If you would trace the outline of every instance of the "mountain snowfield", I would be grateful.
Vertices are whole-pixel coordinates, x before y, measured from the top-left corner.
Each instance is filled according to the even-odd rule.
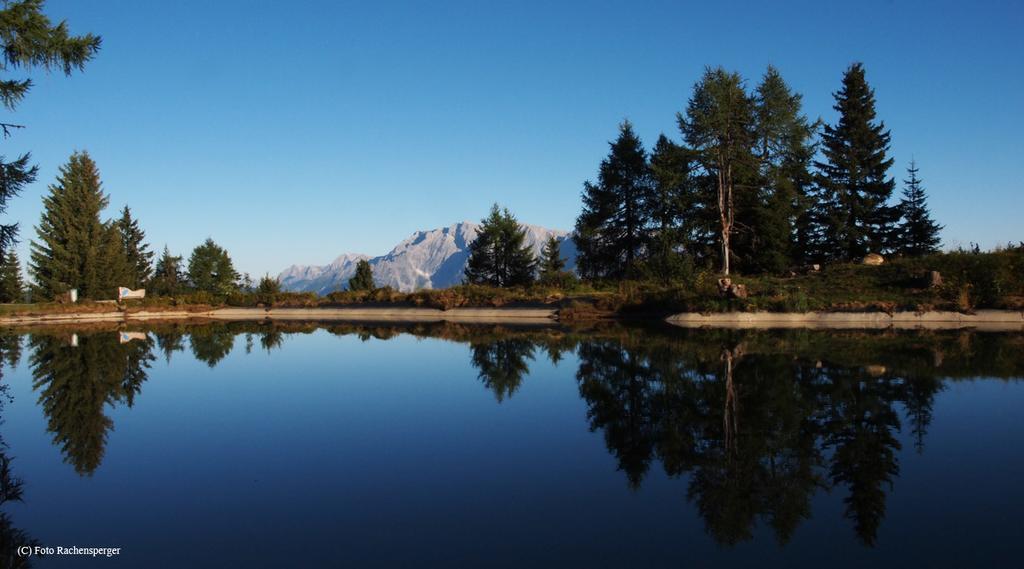
[[[479,225],[466,220],[448,227],[417,232],[397,245],[386,255],[375,257],[359,254],[343,254],[327,265],[317,266],[292,265],[277,276],[285,291],[311,291],[322,295],[347,288],[348,281],[354,274],[359,260],[367,259],[372,266],[376,286],[388,286],[406,292],[422,289],[443,288],[461,283],[469,254],[468,247],[476,237]],[[576,249],[572,240],[567,238],[569,232],[522,224],[527,232],[527,241],[538,258],[544,244],[550,236],[555,236],[562,243],[561,254],[570,269],[575,266]]]

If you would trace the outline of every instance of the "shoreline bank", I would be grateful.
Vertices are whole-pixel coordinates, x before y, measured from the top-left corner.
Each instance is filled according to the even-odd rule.
[[[548,321],[555,322],[559,311],[555,308],[457,308],[446,310],[427,308],[399,308],[370,307],[366,308],[286,308],[276,309],[254,308],[223,308],[195,311],[182,310],[170,311],[159,311],[62,313],[31,315],[0,316],[0,325],[51,324],[104,322],[121,321],[128,322],[190,320],[250,321],[254,320],[331,321],[460,322],[503,323]]]
[[[67,324],[103,322],[134,322],[195,320],[240,321],[270,320],[285,321],[421,322],[453,322],[491,324],[514,323],[555,323],[561,321],[559,308],[549,307],[455,308],[446,310],[431,308],[399,307],[341,307],[337,308],[218,308],[203,310],[137,311],[118,311],[13,315],[0,317],[0,325]],[[795,313],[756,312],[680,313],[664,317],[636,317],[623,319],[661,321],[684,328],[752,328],[913,329],[948,329],[971,328],[992,331],[1024,331],[1024,312],[1008,310],[980,310],[971,314],[948,311],[910,312],[817,312]]]
[[[915,312],[909,311],[888,313],[884,312],[828,312],[782,313],[761,312],[689,313],[676,314],[666,318],[666,322],[676,326],[687,328],[712,327],[719,328],[765,328],[874,329],[885,328],[908,329],[950,329],[971,328],[989,331],[1024,331],[1024,312],[1008,310],[979,310],[971,314],[948,311]]]

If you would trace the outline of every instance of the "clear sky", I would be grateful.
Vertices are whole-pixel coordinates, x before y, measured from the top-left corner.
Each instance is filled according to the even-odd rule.
[[[171,2],[48,0],[46,10],[53,19],[67,19],[73,32],[101,34],[104,47],[85,72],[72,76],[36,74],[36,86],[10,119],[29,126],[1,144],[8,158],[30,149],[40,167],[39,180],[11,204],[10,217],[22,223],[22,260],[41,213],[41,197],[72,150],[87,149],[98,163],[111,203],[110,216],[127,203],[137,215],[154,246],[185,255],[208,235],[228,249],[241,272],[275,274],[289,264],[323,264],[345,251],[379,255],[412,232],[482,218],[493,201],[508,206],[524,222],[569,230],[579,210],[582,181],[593,177],[622,118],[629,118],[649,146],[661,131],[679,140],[675,119],[706,64],[740,71],[753,87],[769,63],[803,96],[808,115],[834,120],[831,95],[850,62],[863,61],[878,100],[879,117],[890,127],[898,181],[911,157],[916,158],[947,246],[978,241],[983,247],[1022,239],[1024,142],[1024,6],[1019,2],[635,2],[285,2],[176,0]]]

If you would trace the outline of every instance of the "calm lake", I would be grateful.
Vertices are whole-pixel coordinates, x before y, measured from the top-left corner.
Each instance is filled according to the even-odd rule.
[[[1,338],[0,567],[300,567],[336,566],[607,567],[1019,567],[1024,547],[1020,518],[1024,495],[1024,334],[965,332],[690,330],[609,325],[587,329],[437,324],[395,325],[230,323],[226,324],[7,330]],[[22,545],[122,548],[116,557],[17,556]]]

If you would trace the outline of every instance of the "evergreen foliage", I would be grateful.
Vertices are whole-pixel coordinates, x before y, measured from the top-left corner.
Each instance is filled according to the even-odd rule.
[[[125,254],[125,248],[121,236],[121,232],[116,221],[104,223],[104,229],[101,242],[101,250],[97,260],[98,271],[99,292],[91,297],[95,298],[118,298],[117,289],[123,286],[131,286],[132,268]]]
[[[745,234],[745,250],[739,255],[745,258],[744,267],[753,272],[781,272],[795,261],[802,264],[807,260],[810,243],[810,218],[808,214],[812,184],[811,161],[816,150],[813,140],[816,127],[802,113],[802,96],[792,92],[776,68],[769,66],[755,92],[755,150],[759,165],[758,192],[749,215],[743,216],[749,220]]]
[[[127,274],[127,263],[116,224],[101,222],[100,215],[108,203],[108,198],[102,189],[99,173],[95,163],[86,152],[75,152],[61,169],[57,182],[49,187],[49,194],[43,198],[44,210],[37,228],[38,240],[31,243],[30,273],[34,282],[33,295],[41,300],[48,300],[70,289],[78,289],[80,298],[115,298],[116,287],[125,285]]]
[[[874,91],[868,85],[862,63],[855,63],[848,68],[843,77],[841,89],[834,94],[839,120],[834,126],[826,124],[822,137],[822,149],[825,161],[815,163],[820,172],[818,179],[820,191],[817,207],[817,218],[820,225],[819,254],[825,258],[848,261],[858,259],[870,252],[889,253],[894,245],[894,224],[899,211],[888,204],[896,183],[887,173],[893,162],[888,156],[891,135],[882,122],[876,120]]]
[[[526,231],[518,222],[508,209],[501,210],[495,203],[488,217],[483,219],[479,228],[477,237],[469,246],[469,257],[465,271],[466,282],[470,284],[483,284],[501,287],[528,285],[534,280],[536,260],[530,247],[526,242]]]
[[[196,247],[191,254],[188,265],[188,279],[194,290],[215,294],[228,294],[237,291],[239,275],[234,268],[232,261],[226,250],[215,243],[212,239],[208,238],[204,243]]]
[[[651,189],[644,202],[645,217],[649,223],[646,242],[646,271],[648,275],[664,282],[683,277],[689,271],[691,258],[699,243],[707,233],[706,228],[709,224],[703,202],[698,194],[698,188],[693,177],[694,162],[692,153],[688,149],[673,142],[662,134],[658,139],[651,153],[649,166],[651,179]]]
[[[559,274],[565,269],[566,261],[561,256],[561,249],[559,240],[556,236],[551,236],[544,245],[538,265],[541,278],[550,277]]]
[[[281,284],[279,280],[270,276],[269,274],[265,274],[260,280],[255,291],[262,295],[268,295],[272,296],[281,293]]]
[[[366,259],[360,259],[357,264],[355,274],[348,280],[348,289],[354,291],[367,291],[374,290],[375,286],[373,276],[372,267]]]
[[[175,256],[170,253],[169,248],[165,245],[163,252],[157,261],[149,287],[153,294],[160,296],[172,296],[181,293],[184,287],[186,278],[182,268],[182,256]]]
[[[737,208],[751,200],[752,188],[750,182],[756,171],[757,166],[753,151],[755,136],[754,102],[745,90],[742,78],[737,73],[727,72],[721,68],[708,68],[700,81],[696,84],[685,115],[679,114],[677,119],[687,144],[694,150],[697,161],[706,175],[714,180],[720,237],[722,274],[729,275],[732,254],[731,239],[736,230]],[[742,195],[737,196],[737,190],[741,190]]]
[[[0,251],[0,303],[16,303],[23,302],[24,290],[23,281],[21,275],[21,270],[20,263],[15,250],[12,248],[6,252]]]
[[[130,207],[124,206],[121,217],[116,223],[119,231],[127,266],[128,275],[126,285],[130,288],[139,288],[148,282],[152,274],[152,260],[155,252],[150,251],[145,241],[145,233],[140,227],[137,220],[132,217]]]
[[[0,9],[0,70],[6,73],[39,68],[48,71],[58,69],[68,76],[76,69],[81,70],[99,49],[101,39],[91,34],[76,36],[69,35],[65,21],[55,25],[42,13],[43,0],[6,1]],[[34,182],[38,172],[37,166],[29,165],[30,154],[26,153],[9,162],[0,154],[0,215],[5,213],[10,199],[17,196],[25,185]],[[12,79],[0,79],[0,103],[9,111],[13,111],[26,95],[33,85],[30,78]],[[19,224],[0,224],[0,250],[7,250],[15,243]],[[0,126],[4,138],[23,126],[4,122]]]
[[[584,182],[583,210],[577,219],[574,237],[578,252],[577,267],[581,275],[588,278],[635,278],[644,254],[644,246],[647,239],[648,211],[645,205],[652,190],[651,177],[646,153],[630,122],[625,120],[621,125],[618,138],[610,144],[611,149],[607,158],[601,162],[597,183]]]
[[[941,242],[939,236],[942,226],[935,222],[932,218],[926,203],[926,195],[921,180],[918,176],[918,170],[916,162],[912,161],[907,171],[909,178],[904,181],[905,186],[899,208],[901,222],[898,228],[898,251],[902,254],[909,256],[919,256],[937,252]]]

